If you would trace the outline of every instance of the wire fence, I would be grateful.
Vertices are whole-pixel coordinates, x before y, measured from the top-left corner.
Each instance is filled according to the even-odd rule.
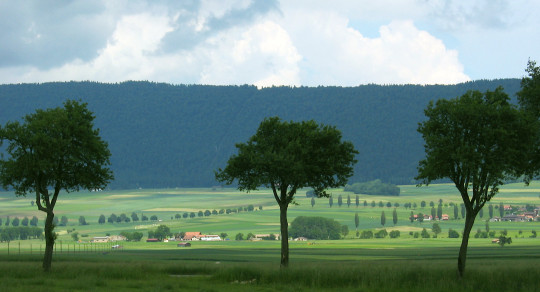
[[[90,243],[77,243],[79,242],[71,243],[67,243],[60,241],[54,243],[53,254],[85,254],[111,252],[120,252],[125,250],[126,247],[116,242]],[[45,250],[46,243],[30,243],[23,241],[12,241],[8,242],[0,242],[0,255],[43,255]]]

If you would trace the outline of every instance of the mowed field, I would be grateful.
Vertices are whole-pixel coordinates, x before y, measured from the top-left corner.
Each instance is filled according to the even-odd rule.
[[[453,186],[444,184],[425,187],[401,186],[401,195],[397,197],[359,195],[360,205],[356,207],[356,195],[333,189],[333,207],[329,206],[327,198],[316,199],[313,208],[303,189],[296,196],[297,205],[291,205],[288,213],[289,223],[297,216],[321,216],[335,219],[349,227],[350,233],[342,240],[311,240],[307,242],[290,242],[291,267],[285,275],[279,268],[280,243],[276,241],[234,241],[235,234],[279,234],[279,211],[270,190],[261,190],[247,194],[233,189],[173,189],[62,193],[55,209],[56,217],[67,216],[68,226],[58,226],[57,252],[53,259],[54,276],[43,276],[40,271],[40,254],[45,242],[36,239],[10,243],[10,255],[7,254],[7,243],[0,243],[0,279],[8,291],[34,290],[39,291],[96,291],[104,288],[119,291],[143,290],[168,291],[189,288],[199,291],[268,291],[331,290],[337,288],[355,291],[409,291],[417,289],[434,289],[438,291],[519,291],[539,289],[537,280],[540,275],[540,238],[530,238],[533,230],[540,231],[540,222],[489,222],[489,229],[498,232],[506,229],[514,242],[504,247],[491,243],[491,239],[470,238],[466,281],[457,283],[456,260],[461,239],[448,238],[448,229],[463,230],[464,219],[454,219],[453,206],[443,207],[443,213],[450,215],[451,220],[438,222],[443,232],[436,238],[415,238],[408,233],[426,229],[431,232],[432,222],[409,222],[410,209],[404,207],[405,203],[416,203],[413,213],[431,214],[430,201],[461,204],[461,198]],[[168,225],[173,233],[199,231],[205,234],[227,233],[229,240],[217,242],[193,242],[192,248],[178,248],[175,242],[146,243],[147,231],[160,224]],[[528,187],[518,184],[505,185],[491,202],[495,205],[540,205],[540,183],[535,182]],[[33,198],[15,197],[13,193],[3,192],[0,196],[0,217],[5,225],[6,216],[19,218],[37,216],[41,227],[45,216],[30,204]],[[113,251],[108,244],[87,244],[93,236],[116,235],[123,231],[139,231],[144,233],[143,241],[121,243],[124,249]],[[359,230],[401,230],[401,237],[394,239],[356,239],[354,216],[357,211],[360,219]],[[156,215],[160,221],[97,224],[98,216],[125,213],[129,218],[132,212],[150,217]],[[252,204],[256,211],[176,219],[175,214],[245,207]],[[472,235],[479,229],[485,229],[488,210],[486,206],[483,218],[477,218]],[[397,225],[391,221],[395,203],[399,203]],[[81,242],[74,242],[69,232],[78,232]],[[84,216],[88,225],[78,225],[78,216]],[[382,227],[380,217],[384,210],[387,223]],[[338,206],[338,195],[343,197],[342,207]],[[351,195],[351,206],[346,205],[347,195]],[[428,204],[424,209],[420,207],[422,200]],[[371,207],[371,201],[376,201],[376,207]],[[494,217],[500,213],[495,208]],[[378,206],[381,200],[385,207]],[[385,206],[390,201],[393,207]]]

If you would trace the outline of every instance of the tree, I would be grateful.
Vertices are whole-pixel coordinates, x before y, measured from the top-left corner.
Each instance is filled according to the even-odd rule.
[[[20,221],[18,217],[15,217],[12,221],[12,226],[16,227],[19,226]]]
[[[333,205],[333,197],[330,196],[329,199],[329,203],[330,209]]]
[[[504,206],[502,202],[501,202],[499,206],[499,214],[501,218],[504,217]]]
[[[341,132],[332,126],[319,125],[314,121],[292,122],[283,122],[277,117],[263,119],[256,133],[247,143],[236,144],[239,154],[231,156],[225,169],[219,169],[215,174],[218,181],[231,184],[234,180],[238,180],[238,189],[247,191],[256,190],[260,185],[272,189],[274,197],[280,209],[281,245],[281,267],[287,267],[289,260],[288,231],[287,212],[289,204],[294,202],[294,196],[299,188],[312,187],[317,197],[329,197],[325,189],[344,186],[349,178],[353,173],[353,166],[356,162],[355,155],[359,153],[350,142],[343,142]]]
[[[414,215],[413,211],[411,211],[409,219],[411,222],[411,223],[414,222]]]
[[[141,221],[148,221],[148,217],[145,215],[141,215]]]
[[[430,102],[425,112],[427,120],[419,124],[418,131],[423,135],[426,158],[419,162],[417,179],[422,181],[426,185],[437,179],[448,178],[454,183],[462,198],[465,208],[465,226],[458,258],[458,270],[461,277],[464,273],[469,235],[477,215],[482,208],[498,191],[498,187],[510,176],[529,175],[528,154],[534,146],[537,126],[525,115],[510,104],[508,95],[500,88],[484,93],[477,91],[470,91],[460,97],[449,100],[439,100],[435,103]]]
[[[342,225],[341,228],[341,234],[342,234],[344,238],[349,234],[349,230],[347,225]]]
[[[348,195],[347,200],[347,205],[349,208],[351,204],[351,200],[350,195]]]
[[[540,67],[536,65],[536,61],[529,60],[525,71],[529,74],[527,76],[521,79],[521,90],[517,94],[519,103],[522,109],[526,111],[536,117],[540,117]]]
[[[381,216],[381,225],[384,226],[386,222],[386,219],[384,211],[382,211]]]
[[[483,208],[481,209],[480,210],[478,214],[479,217],[482,218],[483,218]]]
[[[426,202],[424,201],[425,200],[421,201],[421,208],[424,208],[426,206]]]
[[[24,226],[28,226],[29,221],[28,217],[25,216],[21,221],[21,225]]]
[[[65,216],[62,216],[60,220],[60,224],[58,225],[63,226],[67,226],[68,220],[69,219]]]
[[[463,203],[460,205],[461,211],[460,210],[462,219],[465,218],[465,210],[466,212],[465,207],[465,206]]]
[[[315,204],[315,200],[313,196],[311,199],[311,204],[312,208],[313,208]]]
[[[342,197],[340,194],[338,197],[338,206],[341,207],[343,202],[342,201]]]
[[[356,211],[355,215],[355,219],[354,219],[356,231],[358,231],[359,221],[358,211],[357,213]]]
[[[132,221],[135,222],[139,221],[139,219],[138,215],[134,212],[132,212],[131,217]]]
[[[430,234],[427,232],[426,228],[423,228],[423,229],[421,233],[421,237],[424,238],[430,238]]]
[[[493,218],[493,205],[491,204],[489,204],[488,209],[489,213],[489,217],[490,219]]]
[[[35,216],[34,215],[30,221],[30,225],[36,227],[38,222],[38,218]]]
[[[244,235],[242,234],[244,233],[238,233],[237,235],[236,233],[235,240],[236,240],[238,241],[243,240]]]
[[[99,225],[100,224],[104,224],[106,219],[105,220],[105,216],[102,214],[101,214],[98,220]]]
[[[502,247],[506,244],[511,244],[512,242],[512,241],[511,237],[507,237],[502,235],[497,239],[499,239],[498,244]]]
[[[358,208],[360,203],[359,199],[359,195],[356,195],[356,198],[355,203],[357,208]]]
[[[171,236],[172,234],[169,227],[165,225],[159,225],[155,231],[154,230],[153,237],[154,237],[160,240],[162,240],[166,238]]]
[[[80,216],[79,219],[79,225],[88,225],[88,223],[86,221],[84,216]]]
[[[156,215],[152,215],[150,218],[151,221],[158,221],[158,217]]]
[[[115,223],[117,222],[117,218],[118,218],[116,214],[112,213],[108,218],[108,220],[107,218],[108,223]]]
[[[393,222],[394,226],[397,224],[398,220],[397,212],[396,208],[394,208],[393,213]]]
[[[204,211],[204,216],[207,217],[211,215],[211,211],[207,210]]]
[[[432,220],[435,220],[437,215],[436,213],[436,209],[433,207],[432,206],[431,211]]]
[[[459,217],[459,213],[458,208],[456,204],[454,204],[453,207],[454,215],[454,219],[456,219],[456,221]]]
[[[202,211],[198,211],[197,216],[199,217],[203,217],[204,216],[204,212]]]
[[[228,235],[227,233],[220,233],[220,238],[223,240],[225,240]]]
[[[442,231],[438,223],[433,223],[432,228],[433,234],[434,232],[436,236],[437,235],[442,232]]]
[[[73,232],[72,231],[71,236],[74,241],[78,241],[79,240],[79,236],[78,232]]]
[[[365,207],[369,206],[368,205],[367,200],[364,200],[363,205]]]
[[[451,228],[449,229],[448,230],[448,238],[459,238],[459,233],[453,229]]]
[[[317,239],[324,240],[328,239],[333,240],[340,239],[340,235],[343,231],[342,226],[340,223],[333,219],[322,217],[316,217],[298,216],[292,221],[290,228],[290,233],[291,237],[304,237],[312,239]]]
[[[190,212],[190,213],[189,217],[192,218],[193,218],[197,215],[193,212]]]
[[[5,126],[0,128],[0,141],[7,141],[6,153],[8,157],[0,159],[0,181],[3,188],[13,187],[17,196],[25,196],[30,193],[35,194],[35,201],[39,210],[47,214],[45,225],[45,236],[46,244],[43,263],[43,270],[50,271],[55,237],[53,222],[54,210],[60,191],[64,190],[68,193],[85,189],[89,190],[102,189],[113,179],[112,171],[108,168],[111,154],[106,143],[99,137],[99,130],[95,129],[93,123],[94,117],[92,112],[87,109],[87,104],[69,100],[64,103],[64,107],[37,111],[24,117],[22,122],[8,122]]]
[[[439,204],[437,208],[437,216],[439,220],[442,220],[442,204]]]

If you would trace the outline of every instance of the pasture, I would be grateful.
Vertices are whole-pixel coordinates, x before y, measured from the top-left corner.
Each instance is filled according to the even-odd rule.
[[[401,186],[401,195],[397,197],[359,195],[360,205],[356,206],[356,195],[339,190],[333,190],[333,207],[326,198],[316,199],[313,208],[303,189],[296,196],[297,205],[291,205],[288,213],[289,223],[297,216],[321,216],[335,219],[351,230],[344,240],[290,241],[290,268],[285,271],[279,269],[280,241],[235,241],[236,233],[279,234],[279,211],[270,190],[261,190],[247,194],[231,189],[171,189],[62,193],[55,209],[55,215],[68,217],[68,226],[57,226],[55,230],[58,234],[56,253],[53,259],[53,273],[49,276],[41,272],[41,254],[44,241],[37,239],[14,241],[7,243],[0,243],[0,280],[7,291],[96,291],[102,289],[120,291],[140,290],[169,291],[188,288],[200,291],[272,291],[331,290],[337,288],[354,291],[409,291],[419,289],[443,291],[518,291],[536,287],[540,271],[540,238],[530,238],[533,230],[540,231],[540,222],[489,222],[490,230],[498,232],[506,229],[513,240],[513,244],[502,247],[492,243],[490,238],[470,238],[466,276],[463,281],[457,279],[456,262],[461,238],[448,238],[448,229],[462,230],[464,219],[454,219],[452,203],[460,205],[461,198],[453,186],[443,184],[426,187]],[[178,248],[175,242],[144,243],[148,231],[161,224],[168,225],[173,233],[199,231],[205,234],[227,233],[229,240],[216,242],[194,242],[191,248]],[[505,185],[492,201],[493,205],[540,205],[540,183],[534,182],[528,187],[518,184]],[[6,218],[39,217],[38,226],[43,226],[44,215],[31,205],[32,198],[15,197],[13,193],[3,192],[0,196],[0,217],[5,225]],[[436,205],[440,199],[443,203],[443,213],[450,215],[451,220],[438,222],[443,232],[436,238],[414,238],[409,232],[418,232],[425,228],[431,233],[432,222],[409,222],[411,209],[403,207],[407,203],[416,203],[413,213],[430,214],[432,200]],[[144,235],[142,242],[122,242],[123,250],[111,250],[111,244],[89,244],[93,236],[116,235],[123,231],[141,231]],[[357,211],[360,217],[358,230],[401,230],[400,238],[356,239],[354,216]],[[158,216],[158,221],[97,224],[99,215],[125,214],[129,217],[133,211],[140,216]],[[178,219],[174,215],[235,208],[242,208],[242,212]],[[477,218],[471,237],[479,229],[485,230],[488,211],[485,207],[483,218]],[[398,223],[393,226],[392,212],[397,202]],[[384,228],[379,219],[383,210],[387,216]],[[78,225],[79,216],[84,216],[88,225]],[[79,242],[73,241],[71,232],[79,232]],[[342,207],[338,206],[337,199],[340,194],[343,199]],[[351,195],[351,205],[347,206],[347,195]],[[243,211],[252,204],[255,211]],[[420,207],[422,201],[426,201],[426,207]],[[493,216],[500,215],[497,208]],[[385,207],[391,201],[392,207]]]

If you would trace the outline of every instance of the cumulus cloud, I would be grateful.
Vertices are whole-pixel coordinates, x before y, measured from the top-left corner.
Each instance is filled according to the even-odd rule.
[[[0,79],[3,83],[55,81],[60,80],[93,80],[111,82],[130,80],[147,80],[176,83],[283,85],[339,85],[348,86],[369,83],[454,83],[468,80],[472,71],[474,78],[513,77],[503,74],[511,61],[521,73],[528,57],[535,59],[538,44],[537,40],[519,42],[519,30],[532,35],[538,21],[536,17],[527,17],[517,5],[507,1],[474,0],[469,2],[432,0],[376,1],[348,1],[298,0],[294,1],[240,0],[163,1],[155,2],[144,0],[122,1],[93,1],[74,0],[68,1],[0,3],[0,24],[4,28],[0,33]],[[516,62],[509,52],[520,52],[525,62]],[[502,60],[508,63],[489,62],[488,58]],[[500,34],[511,41],[496,40]]]

